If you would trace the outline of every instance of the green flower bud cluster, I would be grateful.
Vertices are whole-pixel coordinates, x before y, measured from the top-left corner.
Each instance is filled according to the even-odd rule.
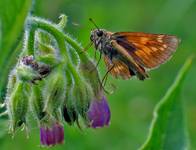
[[[25,32],[24,47],[16,65],[10,73],[7,88],[7,93],[5,102],[10,120],[10,130],[13,134],[19,127],[23,126],[28,128],[30,123],[28,123],[29,117],[33,116],[38,123],[38,125],[41,129],[41,142],[47,145],[56,143],[52,141],[44,141],[44,138],[48,139],[47,132],[53,134],[57,128],[63,131],[61,126],[65,120],[70,125],[76,123],[80,126],[81,119],[82,121],[87,127],[91,126],[88,113],[91,102],[96,99],[100,100],[103,96],[102,88],[100,85],[100,77],[97,69],[95,65],[89,57],[85,53],[81,53],[82,49],[78,43],[62,31],[65,26],[66,28],[67,18],[65,15],[61,15],[59,24],[55,24],[45,20],[35,17],[30,17],[28,18]],[[63,139],[59,140],[61,144]],[[58,128],[54,127],[58,125]]]

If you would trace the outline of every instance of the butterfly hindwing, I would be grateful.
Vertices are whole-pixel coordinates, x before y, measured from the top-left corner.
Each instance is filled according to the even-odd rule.
[[[120,45],[115,41],[117,40],[112,40],[111,43],[112,47],[117,50],[118,54],[118,55],[122,56],[121,59],[121,61],[126,62],[125,64],[126,64],[130,71],[131,72],[133,72],[135,76],[136,75],[140,80],[144,80],[144,79],[149,77],[144,67],[142,66],[138,63],[134,59],[125,48]],[[118,56],[117,59],[119,59]],[[112,61],[113,63],[113,60]]]
[[[110,70],[111,67],[112,69],[110,72],[114,77],[119,78],[117,77],[122,77],[124,79],[128,79],[132,76],[130,71],[127,65],[121,61],[117,59],[114,58],[112,61],[112,64],[108,56],[104,56],[104,60],[108,70]]]

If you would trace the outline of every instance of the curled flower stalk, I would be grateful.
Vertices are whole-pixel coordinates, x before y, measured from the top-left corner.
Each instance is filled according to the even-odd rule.
[[[22,50],[17,63],[9,75],[9,79],[7,87],[7,93],[5,102],[10,122],[10,132],[14,134],[16,130],[21,128],[22,125],[28,128],[29,123],[27,118],[32,114],[40,129],[40,143],[44,146],[52,146],[64,143],[64,124],[65,122],[71,125],[77,124],[80,128],[80,122],[89,127],[95,128],[102,127],[109,125],[110,119],[110,110],[102,88],[100,85],[100,76],[98,70],[93,62],[85,53],[81,53],[82,47],[72,38],[63,32],[63,28],[66,27],[67,18],[65,15],[61,15],[59,24],[55,24],[40,18],[31,16],[27,18],[27,24],[25,30],[24,48]]]

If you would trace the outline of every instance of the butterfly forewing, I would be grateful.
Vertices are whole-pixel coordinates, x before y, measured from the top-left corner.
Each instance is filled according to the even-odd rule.
[[[132,57],[136,63],[146,68],[152,69],[153,68],[157,67],[169,59],[175,51],[178,45],[179,41],[179,39],[175,36],[160,34],[152,34],[137,32],[117,32],[112,35],[112,39],[114,40],[128,52]]]

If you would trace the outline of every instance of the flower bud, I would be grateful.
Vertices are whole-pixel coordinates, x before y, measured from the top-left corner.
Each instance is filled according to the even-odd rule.
[[[51,66],[52,67],[56,66],[60,61],[60,58],[58,57],[57,50],[58,49],[56,43],[56,42],[52,36],[48,33],[46,32],[40,31],[37,33],[38,37],[36,40],[35,45],[37,45],[37,50],[35,54],[36,60],[40,62],[44,63]]]
[[[40,77],[39,73],[32,68],[32,67],[25,65],[21,63],[16,67],[16,72],[20,80],[25,81],[31,81],[35,79],[36,78]]]
[[[10,95],[12,92],[17,81],[16,71],[14,68],[10,73],[9,75],[7,87],[6,99],[10,97]]]
[[[38,62],[34,60],[33,56],[26,56],[24,57],[23,57],[21,62],[27,67],[31,68],[32,70],[38,74],[38,75],[33,78],[33,80],[40,79],[44,78],[45,77],[50,73],[51,69],[52,68],[48,65],[41,62]]]
[[[42,50],[44,51],[42,52],[52,52],[50,53],[54,52],[53,49],[48,48],[50,49],[45,48],[45,46],[42,48],[42,45],[47,45],[51,45],[54,39],[48,32],[43,30],[39,30],[37,33],[37,37],[39,37],[35,40],[38,40],[35,42],[39,42],[38,47],[39,48]],[[39,45],[40,43],[41,45]]]
[[[67,81],[66,88],[66,95],[63,107],[62,113],[65,121],[70,125],[71,125],[78,119],[78,115],[76,111],[75,104],[75,98],[74,100],[72,95],[73,89],[74,82],[73,84],[73,78],[69,71],[67,69],[66,71],[66,77]]]
[[[47,54],[45,55],[41,55],[37,56],[37,60],[43,63],[51,66],[52,67],[53,67],[59,64],[60,60],[58,60],[58,58],[53,54]]]
[[[74,108],[73,107],[69,107],[67,108],[64,104],[63,111],[63,116],[65,121],[70,125],[72,125],[78,118],[78,116]]]
[[[32,85],[31,89],[32,91],[30,97],[30,102],[31,110],[33,113],[34,117],[38,120],[40,120],[46,115],[44,111],[43,112],[44,107],[44,103],[42,93],[40,87],[41,86],[40,83],[37,85]]]
[[[82,80],[78,82],[75,82],[73,89],[73,93],[72,94],[73,98],[75,101],[75,105],[74,109],[75,108],[77,112],[78,113],[82,116],[85,121],[87,117],[86,116],[86,112],[88,111],[90,102],[93,97],[94,96],[93,91],[90,85],[86,82]]]
[[[21,126],[26,120],[26,116],[28,108],[28,100],[27,91],[29,88],[27,84],[28,83],[18,82],[14,87],[13,91],[10,96],[7,100],[6,105],[7,103],[7,108],[10,120],[10,127],[11,131],[15,131],[16,128]]]
[[[65,89],[66,85],[66,80],[64,71],[62,66],[58,66],[57,68],[53,70],[50,75],[46,78],[46,81],[44,89],[42,95],[43,93],[44,105],[44,111],[48,112],[47,113],[52,115],[55,112],[61,107],[65,99],[65,95],[66,91]]]
[[[39,65],[37,70],[39,74],[41,77],[42,78],[46,77],[47,76],[48,76],[51,71],[51,67],[49,65],[43,64],[42,63],[40,64]]]

